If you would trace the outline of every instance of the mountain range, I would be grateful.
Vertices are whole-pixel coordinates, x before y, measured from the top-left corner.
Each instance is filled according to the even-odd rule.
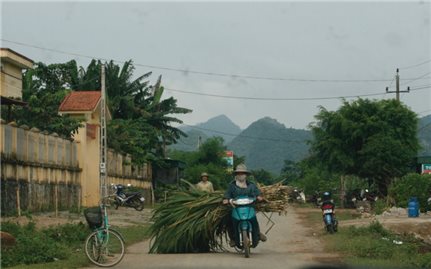
[[[252,170],[259,169],[264,169],[275,174],[279,174],[284,163],[284,160],[298,161],[307,156],[308,148],[305,141],[310,139],[311,135],[310,131],[287,128],[276,120],[268,117],[263,118],[254,122],[243,131],[225,115],[220,115],[203,123],[198,124],[194,126],[180,126],[179,128],[189,136],[180,139],[177,144],[171,146],[169,148],[186,151],[192,151],[197,149],[199,143],[203,143],[207,138],[215,136],[221,136],[224,140],[228,150],[232,150],[236,156],[245,156],[248,168]]]
[[[221,136],[224,140],[228,150],[232,150],[236,156],[245,156],[246,160],[246,164],[250,170],[264,169],[278,175],[284,164],[284,160],[299,161],[307,156],[309,148],[306,141],[312,139],[312,135],[310,131],[301,129],[287,128],[276,120],[268,117],[265,117],[254,122],[243,131],[225,115],[220,115],[203,123],[198,124],[194,126],[183,126],[178,127],[185,132],[189,136],[181,138],[177,144],[171,146],[169,148],[186,151],[193,151],[197,149],[199,143],[203,143],[207,138],[215,136]],[[418,153],[419,156],[431,156],[431,115],[419,118],[418,131],[418,138],[421,145],[421,149]]]

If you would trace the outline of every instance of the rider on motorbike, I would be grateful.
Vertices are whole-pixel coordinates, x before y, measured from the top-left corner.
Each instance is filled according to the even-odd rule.
[[[322,212],[325,208],[330,207],[332,208],[332,212],[334,220],[335,227],[337,226],[338,222],[335,217],[335,205],[333,200],[331,196],[331,193],[327,191],[325,191],[322,196],[322,201],[321,208]]]
[[[255,184],[247,180],[246,178],[250,173],[247,168],[244,164],[239,164],[234,172],[235,176],[235,180],[229,183],[229,185],[224,195],[223,204],[227,204],[229,203],[234,206],[232,202],[236,198],[240,196],[244,196],[255,197],[259,201],[263,201],[260,191]],[[232,247],[238,245],[238,241],[239,235],[237,229],[234,228],[238,226],[238,222],[230,217],[229,218],[228,229],[228,233],[231,240],[228,244]],[[253,247],[256,247],[259,240],[263,242],[267,240],[266,236],[260,232],[259,225],[255,216],[250,221],[253,227],[252,234],[254,244]]]

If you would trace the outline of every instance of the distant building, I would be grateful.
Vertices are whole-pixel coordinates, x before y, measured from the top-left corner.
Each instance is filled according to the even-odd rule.
[[[1,105],[8,105],[10,110],[11,105],[25,106],[27,104],[22,101],[22,74],[23,70],[32,68],[34,62],[30,59],[8,48],[0,48],[0,67],[1,71],[0,80],[0,99]],[[9,120],[10,116],[8,112],[7,119]]]
[[[416,164],[417,162],[417,172],[421,174],[431,174],[431,156],[418,156],[417,159]]]

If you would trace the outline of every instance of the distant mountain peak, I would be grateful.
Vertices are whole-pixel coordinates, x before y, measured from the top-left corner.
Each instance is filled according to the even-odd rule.
[[[229,128],[236,129],[235,131],[240,130],[241,130],[239,126],[235,124],[232,120],[225,115],[224,114],[220,114],[220,115],[213,117],[206,121],[207,122],[197,124],[196,126],[202,126],[217,125],[221,124],[223,126],[228,126]],[[226,129],[226,128],[227,127],[223,128]]]
[[[265,117],[260,119],[251,124],[250,126],[264,124],[270,124],[272,126],[279,128],[286,128],[285,125],[279,122],[275,119],[271,118],[267,116]]]

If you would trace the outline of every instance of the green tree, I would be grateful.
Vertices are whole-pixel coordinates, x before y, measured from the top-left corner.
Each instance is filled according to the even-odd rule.
[[[273,174],[263,169],[258,169],[260,170],[252,170],[251,173],[252,179],[256,182],[261,184],[268,185],[274,184],[276,179],[275,178]]]
[[[421,209],[424,213],[427,209],[427,200],[431,192],[431,175],[425,174],[421,175],[414,173],[410,173],[392,183],[389,189],[389,195],[395,200],[396,206],[403,207],[407,207],[408,200],[412,197],[417,197]]]
[[[66,115],[61,117],[58,113],[58,109],[65,96],[70,92],[70,88],[78,83],[77,68],[76,62],[73,60],[63,64],[56,64],[46,65],[40,62],[35,64],[33,69],[27,70],[23,75],[23,100],[29,104],[25,107],[13,107],[11,120],[15,120],[18,124],[25,124],[31,127],[35,127],[39,129],[57,133],[61,136],[69,138],[72,134],[76,132],[80,125],[80,121],[72,118]]]
[[[220,137],[213,137],[204,142],[201,146],[198,151],[192,152],[187,152],[174,150],[169,153],[169,158],[180,160],[186,163],[186,167],[184,171],[184,178],[190,182],[195,184],[199,182],[201,172],[208,172],[210,176],[209,180],[213,183],[215,189],[224,189],[231,180],[233,176],[227,172],[227,164],[223,158],[225,153],[226,148],[223,144],[223,139]]]
[[[372,180],[377,186],[382,195],[387,195],[387,187],[395,177],[401,177],[409,171],[410,164],[416,154],[419,147],[416,135],[417,125],[417,115],[401,103],[395,100],[389,100],[373,101],[365,99],[359,99],[350,103],[344,100],[343,106],[336,111],[329,111],[322,107],[316,116],[317,122],[311,126],[314,139],[311,143],[311,151],[315,159],[323,163],[329,171],[346,175],[356,175],[362,178]]]
[[[299,162],[295,162],[290,160],[285,160],[284,163],[283,167],[281,171],[281,176],[285,179],[285,183],[286,183],[297,180],[303,176],[303,170]]]

